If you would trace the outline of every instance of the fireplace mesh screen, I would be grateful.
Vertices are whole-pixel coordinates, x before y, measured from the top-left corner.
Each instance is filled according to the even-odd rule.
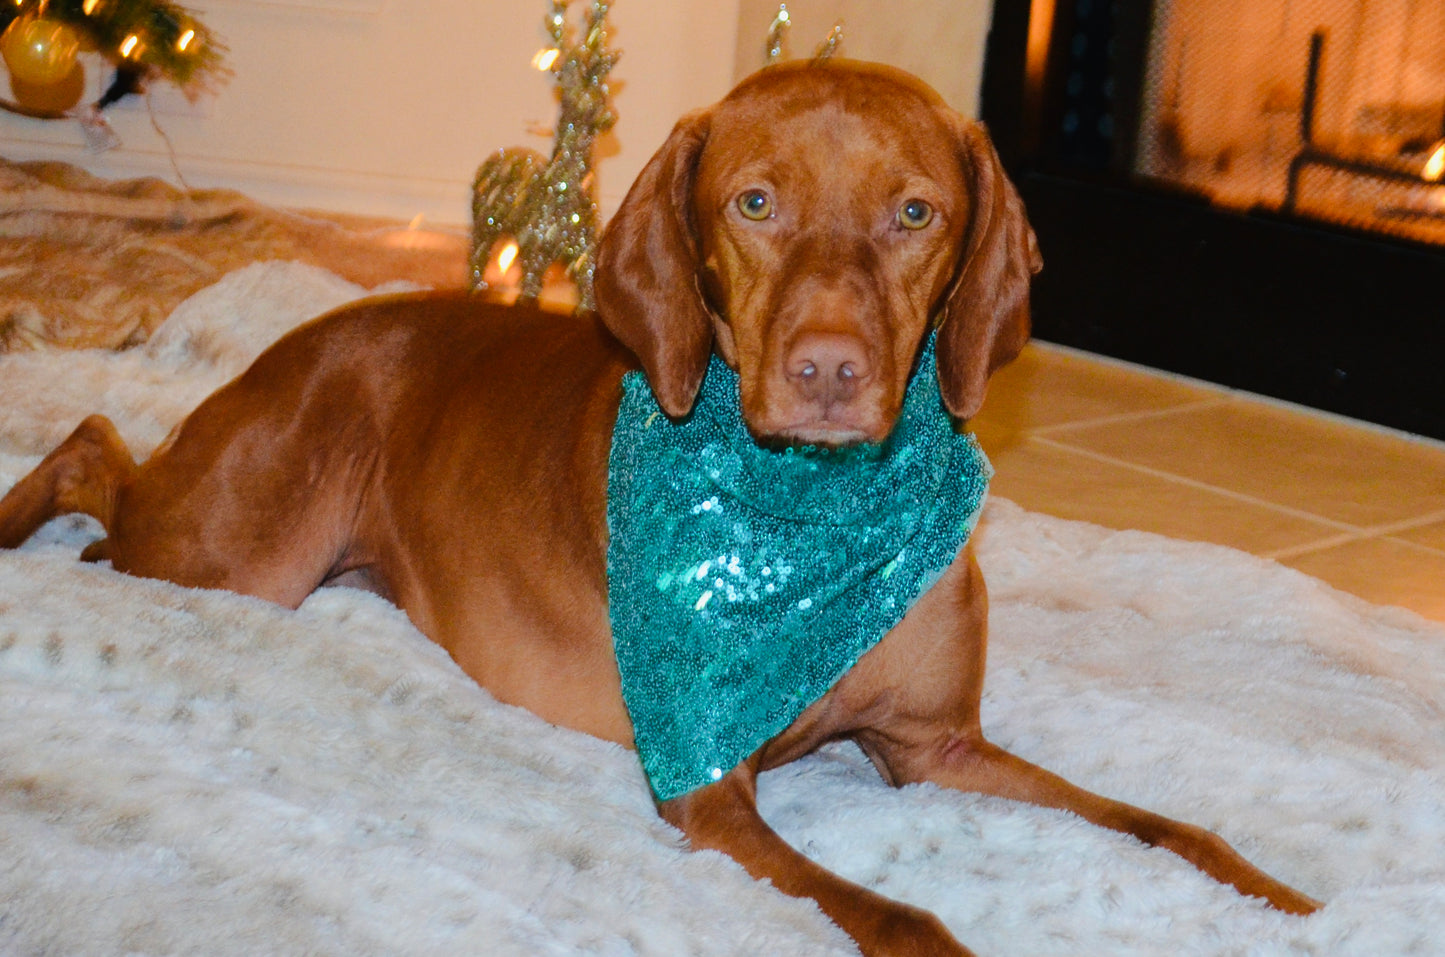
[[[1156,4],[1149,44],[1135,172],[1200,191],[1224,207],[1277,209],[1412,239],[1445,245],[1445,0],[1161,0]]]

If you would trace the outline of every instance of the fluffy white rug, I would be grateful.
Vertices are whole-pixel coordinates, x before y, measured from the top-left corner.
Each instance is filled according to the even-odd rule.
[[[688,854],[655,815],[632,755],[493,702],[386,602],[347,589],[322,590],[294,614],[254,600],[136,580],[73,559],[95,532],[87,522],[58,520],[21,551],[0,553],[0,952],[11,954],[402,954],[799,955],[848,953],[852,945],[809,904],[785,898],[717,854]],[[1267,870],[1330,903],[1310,919],[1284,917],[1200,876],[1181,860],[1058,813],[926,787],[887,789],[855,749],[840,746],[762,779],[766,817],[804,853],[869,886],[936,911],[964,941],[985,955],[1114,954],[1389,955],[1445,952],[1445,630],[1402,611],[1371,607],[1291,571],[1231,550],[1047,519],[994,500],[979,539],[993,598],[993,646],[985,719],[994,740],[1091,788],[1216,829]],[[88,411],[107,411],[138,449],[152,447],[183,413],[287,326],[364,291],[309,267],[275,263],[248,267],[187,301],[144,351],[0,356],[0,489],[7,488]]]

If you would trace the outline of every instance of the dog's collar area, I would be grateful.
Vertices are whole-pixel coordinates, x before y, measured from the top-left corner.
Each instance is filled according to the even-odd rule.
[[[956,433],[938,392],[930,337],[892,434],[883,444],[834,449],[765,449],[753,442],[740,413],[737,374],[714,357],[692,416],[676,424],[661,413],[641,373],[627,376],[612,445],[609,475],[609,603],[615,650],[640,756],[656,796],[665,801],[716,780],[787,726],[840,679],[901,617],[952,561],[977,522],[992,469],[973,438]]]

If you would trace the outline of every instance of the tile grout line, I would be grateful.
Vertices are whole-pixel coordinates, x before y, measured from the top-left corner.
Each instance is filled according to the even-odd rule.
[[[1433,524],[1445,522],[1445,510],[1409,518],[1369,529],[1374,533],[1383,536],[1393,535],[1403,531],[1407,531]],[[1438,552],[1442,550],[1423,545],[1419,547]]]
[[[1277,503],[1271,502],[1230,489],[1224,488],[1194,479],[1082,448],[1041,435],[1033,432],[1031,439],[1054,449],[1080,455],[1088,458],[1187,486],[1199,490],[1211,492],[1234,500],[1264,508],[1296,518],[1328,526],[1347,536],[1358,537],[1368,537],[1370,533],[1368,529]]]
[[[1385,534],[1366,534],[1358,536],[1340,536],[1336,539],[1329,539],[1306,545],[1294,546],[1260,556],[1279,561],[1297,558],[1325,551],[1342,545],[1375,541],[1387,541],[1391,544],[1437,557],[1445,557],[1445,551]]]
[[[1278,560],[1297,557],[1350,543],[1388,539],[1394,543],[1434,555],[1445,556],[1445,550],[1393,537],[1399,533],[1445,521],[1445,510],[1374,526],[1347,526],[1357,529],[1355,534],[1343,533],[1333,538],[1324,539],[1317,542],[1292,546],[1268,553],[1263,556]]]
[[[1045,340],[1034,339],[1030,344],[1042,351],[1137,374],[1160,381],[1172,382],[1215,394],[1224,402],[1260,406],[1294,413],[1309,419],[1354,429],[1371,435],[1399,440],[1415,446],[1445,451],[1445,440],[1435,438],[1325,410],[1259,393],[1149,366]]]
[[[1337,534],[1311,542],[1275,550],[1256,553],[1261,557],[1273,560],[1284,560],[1353,543],[1388,538],[1401,532],[1445,521],[1445,511],[1434,512],[1380,525],[1360,526],[1330,518],[1166,471],[1075,446],[1044,435],[1041,430],[1031,430],[1025,437],[1048,447],[1126,469],[1198,490],[1205,491],[1291,517],[1337,529]],[[1435,555],[1445,555],[1445,551],[1402,539],[1390,538],[1393,542]],[[1120,418],[1150,417],[1154,413],[1144,413],[1139,416],[1132,414]]]
[[[1372,540],[1378,536],[1364,534],[1341,534],[1334,537],[1323,539],[1313,542],[1260,553],[1260,557],[1276,561],[1283,561],[1330,550],[1345,545]]]
[[[1197,400],[1166,408],[1119,413],[1031,428],[1026,431],[1025,435],[1042,436],[1057,433],[1066,433],[1099,426],[1131,423],[1165,418],[1181,412],[1191,412],[1229,405],[1231,401],[1226,397]]]

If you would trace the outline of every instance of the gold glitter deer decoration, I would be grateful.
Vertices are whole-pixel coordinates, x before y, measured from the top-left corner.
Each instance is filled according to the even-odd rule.
[[[471,281],[473,289],[488,289],[485,273],[496,246],[505,239],[515,244],[515,260],[521,271],[521,298],[538,298],[546,271],[555,263],[561,263],[578,291],[578,308],[591,309],[594,305],[592,289],[598,228],[592,165],[595,140],[615,123],[606,78],[620,55],[608,49],[605,22],[609,3],[593,0],[586,15],[580,41],[566,14],[569,0],[553,0],[545,24],[554,46],[539,53],[533,64],[553,74],[561,102],[551,158],[529,148],[513,147],[501,149],[482,164],[473,183]]]

